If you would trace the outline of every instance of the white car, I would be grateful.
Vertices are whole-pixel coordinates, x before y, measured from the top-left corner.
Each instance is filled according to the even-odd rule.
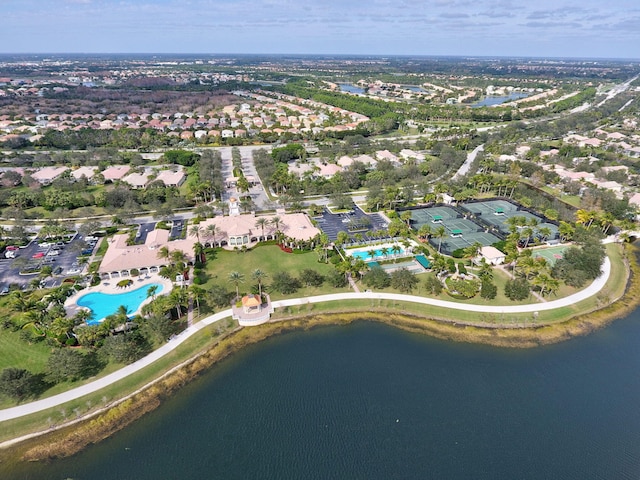
[[[38,244],[39,248],[49,248],[51,245],[51,243],[47,242],[43,242]]]
[[[52,250],[47,253],[47,256],[51,257],[52,256],[56,256],[60,255],[60,251],[56,250]]]

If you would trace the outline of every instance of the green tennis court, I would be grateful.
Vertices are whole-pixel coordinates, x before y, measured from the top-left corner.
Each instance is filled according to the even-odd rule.
[[[564,252],[570,246],[564,245],[560,246],[556,246],[542,249],[534,249],[532,255],[535,257],[541,257],[545,259],[549,265],[553,266],[557,260],[563,258]]]

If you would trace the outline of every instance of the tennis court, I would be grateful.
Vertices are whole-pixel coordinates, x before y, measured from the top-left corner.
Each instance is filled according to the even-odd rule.
[[[500,241],[498,237],[486,232],[476,232],[467,233],[460,236],[451,236],[442,239],[442,243],[440,249],[441,253],[451,255],[455,250],[462,249],[472,245],[477,242],[484,246],[488,246]],[[432,246],[437,250],[440,240],[437,238],[431,237],[429,241]]]
[[[460,213],[449,207],[432,207],[427,208],[411,210],[411,224],[417,229],[426,224],[432,227],[447,222],[451,219],[461,217]]]
[[[541,249],[536,249],[532,252],[533,257],[541,257],[545,259],[550,266],[553,266],[559,259],[563,258],[564,252],[570,246],[564,245],[558,246]]]
[[[496,200],[497,201],[481,202],[463,205],[461,208],[470,212],[477,216],[477,221],[487,226],[495,228],[503,235],[507,236],[510,232],[511,225],[509,224],[510,218],[517,217],[524,217],[529,225],[538,222],[533,228],[534,236],[546,240],[553,240],[559,238],[558,227],[552,223],[546,222],[544,218],[523,210],[518,210],[516,206],[506,201]],[[501,208],[502,210],[500,214],[494,213]],[[505,205],[510,205],[508,210]]]

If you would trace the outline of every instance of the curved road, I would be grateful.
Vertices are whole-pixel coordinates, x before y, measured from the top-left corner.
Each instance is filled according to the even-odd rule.
[[[273,302],[275,308],[331,301],[357,299],[374,299],[393,300],[411,302],[458,310],[492,313],[522,313],[553,309],[571,305],[595,295],[604,287],[611,273],[611,263],[607,256],[602,268],[602,274],[591,284],[586,288],[570,296],[544,303],[510,306],[491,306],[467,304],[463,304],[409,295],[370,292],[333,294],[285,300]],[[93,393],[122,379],[146,367],[170,352],[204,327],[231,316],[231,309],[227,309],[206,318],[187,329],[167,343],[147,356],[115,372],[84,385],[56,395],[32,402],[14,407],[0,410],[0,422],[17,418],[58,406],[86,395]]]

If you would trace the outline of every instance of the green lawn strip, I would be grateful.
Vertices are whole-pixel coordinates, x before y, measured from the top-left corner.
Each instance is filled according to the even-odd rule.
[[[192,357],[216,339],[222,326],[215,324],[205,328],[198,334],[190,338],[173,351],[144,369],[129,376],[124,379],[97,392],[83,397],[54,408],[9,421],[3,422],[0,431],[0,442],[45,429],[52,425],[62,423],[65,419],[70,420],[91,410],[108,404],[116,399],[121,398],[137,390],[168,371],[176,365]],[[222,325],[227,325],[231,320],[222,320]]]
[[[39,373],[44,371],[51,348],[42,342],[28,344],[20,338],[20,332],[6,329],[0,329],[0,370],[5,368],[18,366],[27,369],[33,373]]]

